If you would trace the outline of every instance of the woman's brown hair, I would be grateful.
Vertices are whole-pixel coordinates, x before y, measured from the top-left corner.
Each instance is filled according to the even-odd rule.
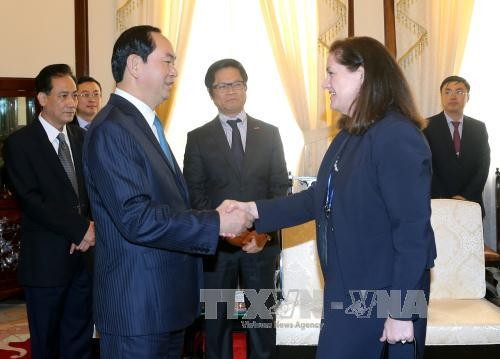
[[[364,69],[364,79],[357,97],[351,106],[352,116],[344,115],[339,122],[339,127],[346,130],[352,134],[361,134],[373,123],[381,119],[390,110],[395,110],[407,117],[419,128],[425,127],[425,121],[418,112],[409,86],[399,66],[393,57],[381,43],[371,37],[354,37],[341,40],[337,40],[330,46],[329,53],[334,56],[337,62],[352,71],[356,71],[361,65]]]

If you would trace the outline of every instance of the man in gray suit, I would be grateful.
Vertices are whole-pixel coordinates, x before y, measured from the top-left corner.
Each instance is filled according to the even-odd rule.
[[[211,97],[219,112],[218,116],[207,124],[190,132],[188,136],[184,160],[184,174],[188,187],[192,207],[199,210],[213,209],[220,205],[223,200],[228,198],[246,201],[284,196],[287,192],[288,180],[281,138],[276,127],[251,117],[244,110],[248,76],[242,64],[233,59],[222,59],[209,66],[205,79],[205,84]],[[227,239],[220,244],[216,256],[204,260],[205,289],[236,289],[239,283],[241,288],[258,290],[274,288],[274,274],[280,250],[279,238],[276,234],[258,233],[254,230],[249,230],[235,239]],[[226,318],[232,317],[233,313],[226,313],[226,303],[220,303],[217,312],[217,320],[206,319],[207,358],[232,358],[232,322]],[[247,328],[248,338],[248,358],[275,358],[275,330],[272,320],[257,317],[241,324]],[[275,303],[272,295],[267,298],[266,306],[270,307]]]

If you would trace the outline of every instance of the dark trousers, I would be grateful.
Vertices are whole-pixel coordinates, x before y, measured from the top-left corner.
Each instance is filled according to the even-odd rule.
[[[265,250],[255,254],[247,254],[239,250],[235,252],[227,252],[219,251],[216,258],[207,259],[212,262],[205,263],[204,273],[205,289],[237,289],[239,284],[241,289],[254,289],[258,292],[262,289],[275,289],[274,278],[279,249],[276,245],[276,248],[265,248]],[[234,313],[227,313],[226,303],[219,303],[217,310],[217,319],[209,319],[205,320],[206,338],[206,359],[231,359],[233,355],[232,331],[234,320],[229,319]],[[274,325],[274,319],[263,319],[258,316],[254,318],[243,318],[242,326],[247,328],[247,359],[253,359],[276,358],[276,333]],[[271,308],[275,302],[272,294],[266,302],[267,308]],[[246,300],[247,310],[251,303]]]
[[[69,358],[90,359],[92,354],[91,350],[93,329],[92,310],[92,288],[91,275],[87,270],[82,268],[66,286],[56,287],[24,287],[30,333],[31,350],[33,359],[44,359]]]
[[[138,336],[122,336],[105,333],[101,333],[100,342],[100,359],[180,359],[182,355],[182,349],[184,338],[184,330],[180,330],[161,334]]]

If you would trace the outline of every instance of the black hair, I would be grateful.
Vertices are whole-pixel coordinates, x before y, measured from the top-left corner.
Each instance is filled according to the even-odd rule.
[[[470,92],[470,85],[466,79],[462,77],[453,75],[455,76],[450,76],[444,79],[441,84],[440,87],[440,92],[442,91],[443,87],[447,84],[451,82],[455,82],[462,83],[464,84],[467,90],[467,92]]]
[[[126,30],[119,36],[114,45],[111,62],[112,68],[112,73],[115,80],[118,83],[122,81],[128,57],[133,54],[140,56],[144,62],[147,62],[147,57],[155,50],[156,45],[152,37],[152,32],[161,33],[159,28],[148,25],[138,25],[130,28]]]
[[[52,89],[52,79],[66,76],[70,76],[76,83],[76,80],[74,76],[70,67],[66,64],[54,64],[44,67],[35,78],[35,90],[37,94],[41,92],[49,94]]]
[[[245,84],[248,80],[248,76],[245,69],[241,63],[234,59],[229,58],[225,59],[222,59],[215,62],[208,68],[205,78],[205,85],[211,95],[212,93],[212,87],[214,83],[215,79],[215,73],[221,69],[230,67],[234,68],[238,70]]]
[[[89,76],[83,76],[79,77],[76,83],[79,85],[83,83],[89,82],[93,82],[97,84],[101,92],[102,92],[102,88],[100,83],[94,78]]]

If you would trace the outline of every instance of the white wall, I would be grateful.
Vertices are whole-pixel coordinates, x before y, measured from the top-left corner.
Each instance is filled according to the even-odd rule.
[[[0,59],[0,77],[35,77],[44,66],[55,63],[67,63],[75,71],[74,0],[52,0],[48,1],[32,0],[1,0],[0,5],[0,31],[2,35],[2,49]],[[110,92],[114,90],[114,83],[111,72],[111,53],[115,38],[115,18],[114,13],[116,0],[89,0],[88,18],[89,22],[89,67],[90,75],[100,81],[103,88],[103,101],[107,101]]]
[[[103,89],[103,105],[107,102],[110,93],[114,91],[115,83],[112,76],[111,69],[111,55],[116,36],[115,15],[115,10],[116,0],[88,0],[89,4],[88,14],[89,30],[89,70],[90,76],[94,77],[100,82]]]
[[[74,9],[74,0],[52,0],[48,1],[32,0],[1,0],[0,5],[0,12],[2,20],[0,24],[0,33],[2,33],[2,56],[0,56],[0,77],[34,77],[45,66],[52,63],[67,63],[75,70]],[[113,44],[116,38],[115,13],[116,0],[88,0],[89,40],[89,74],[97,79],[103,87],[103,101],[106,102],[115,85],[112,77],[110,61]],[[356,0],[354,6],[355,32],[357,36],[369,35],[384,43],[383,12],[383,0]]]
[[[0,33],[2,34],[0,64],[0,77],[35,77],[44,66],[54,63],[66,63],[74,69],[75,63],[74,20],[74,2],[67,0],[52,0],[48,1],[32,0],[1,0],[0,5],[1,20],[0,25]]]

